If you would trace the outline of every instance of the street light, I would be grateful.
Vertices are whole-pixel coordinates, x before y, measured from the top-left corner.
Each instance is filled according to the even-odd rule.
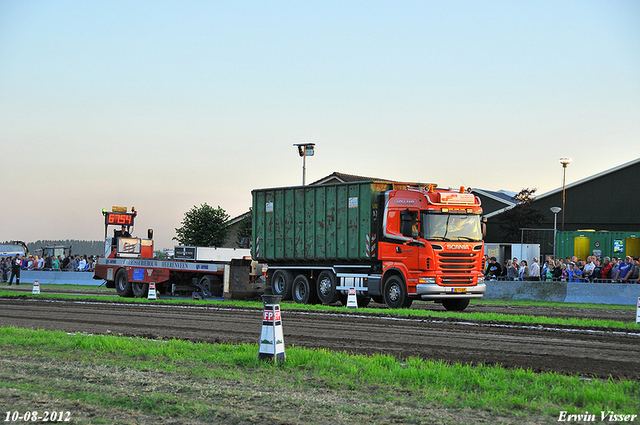
[[[563,168],[563,181],[562,202],[562,231],[564,231],[565,213],[565,189],[566,169],[568,164],[571,163],[572,159],[570,158],[560,158],[559,161],[562,164]]]
[[[299,155],[303,158],[303,166],[302,185],[305,186],[306,164],[306,156],[314,156],[315,143],[299,143],[292,146],[297,146]]]
[[[556,253],[557,233],[557,214],[563,209],[559,207],[551,207],[550,209],[551,211],[554,215],[554,235],[553,252],[554,260],[556,257]]]

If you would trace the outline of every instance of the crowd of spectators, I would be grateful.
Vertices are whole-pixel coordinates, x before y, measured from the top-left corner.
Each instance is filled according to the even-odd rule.
[[[511,260],[506,260],[504,265],[499,264],[494,256],[490,258],[485,255],[485,264],[484,275],[489,280],[518,280],[556,282],[584,282],[640,284],[640,262],[639,257],[626,256],[625,258],[607,257],[601,259],[596,256],[588,256],[586,260],[579,259],[575,256],[564,259],[549,257],[542,266],[537,258],[532,259],[531,265],[525,260],[518,261],[515,257]]]
[[[79,255],[77,254],[73,256],[69,255],[61,256],[63,255],[54,256],[46,254],[43,256],[17,256],[21,261],[21,270],[39,270],[48,271],[52,270],[59,271],[85,271],[94,272],[95,256]],[[11,270],[11,266],[12,258],[5,257],[0,264],[0,275],[3,283],[8,280],[8,274]]]

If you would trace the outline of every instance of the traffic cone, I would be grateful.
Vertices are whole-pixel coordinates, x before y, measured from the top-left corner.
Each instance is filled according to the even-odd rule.
[[[33,285],[32,294],[40,294],[40,288],[39,281],[37,280],[35,280]]]
[[[262,295],[264,307],[263,314],[263,322],[260,341],[258,358],[262,360],[272,360],[276,363],[285,361],[286,357],[283,336],[282,324],[279,303],[282,297],[280,296]]]
[[[357,309],[358,307],[356,293],[356,289],[354,288],[349,288],[348,295],[347,304],[346,308],[352,308]]]
[[[156,300],[157,298],[156,291],[156,287],[154,282],[150,282],[149,284],[148,295],[148,300]]]

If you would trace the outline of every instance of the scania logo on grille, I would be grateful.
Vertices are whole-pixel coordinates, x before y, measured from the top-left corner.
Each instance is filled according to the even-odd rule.
[[[447,244],[446,247],[446,249],[451,250],[469,250],[470,248],[470,246],[469,245],[459,244]]]

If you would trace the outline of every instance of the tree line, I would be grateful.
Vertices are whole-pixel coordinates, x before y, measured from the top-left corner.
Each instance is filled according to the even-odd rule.
[[[104,241],[99,241],[77,240],[65,239],[67,240],[38,240],[34,242],[25,242],[29,251],[29,255],[40,255],[42,249],[48,246],[64,247],[67,248],[71,247],[71,254],[88,255],[99,255],[104,254]],[[10,244],[12,241],[6,241],[1,244]]]
[[[187,212],[180,228],[176,228],[177,237],[173,238],[180,244],[192,246],[224,246],[228,239],[229,227],[229,217],[225,210],[220,207],[214,208],[205,203],[199,206],[195,206]],[[92,241],[84,240],[67,239],[65,240],[38,240],[34,242],[25,242],[31,255],[41,255],[42,249],[48,246],[71,248],[71,254],[88,255],[104,255],[105,244],[103,240]],[[243,242],[251,237],[251,227],[252,217],[249,213],[237,226],[237,241],[233,241],[240,247],[244,246]],[[9,240],[2,244],[10,244]]]

